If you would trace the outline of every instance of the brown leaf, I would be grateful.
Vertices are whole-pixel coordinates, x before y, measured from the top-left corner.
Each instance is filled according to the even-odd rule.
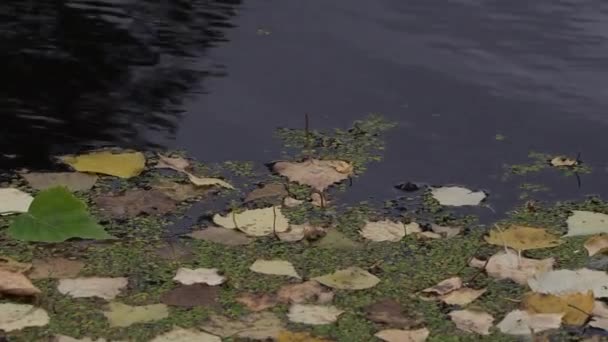
[[[280,183],[268,183],[270,184],[265,184],[260,188],[254,190],[247,195],[244,201],[245,203],[261,199],[275,199],[280,200],[289,195],[287,191],[284,184]]]
[[[159,162],[153,168],[165,168],[172,169],[176,171],[186,173],[186,170],[190,165],[189,161],[181,157],[170,157],[159,154]]]
[[[104,195],[97,197],[96,202],[97,206],[114,218],[128,218],[135,217],[141,214],[156,215],[162,215],[174,211],[176,207],[175,201],[163,193],[157,190],[127,190],[125,193],[120,195],[116,194]]]
[[[304,303],[310,301],[314,301],[320,304],[331,302],[334,295],[332,291],[325,288],[319,283],[313,280],[310,280],[305,282],[296,284],[286,285],[280,288],[277,295],[280,302],[287,303]]]
[[[0,270],[0,294],[14,295],[19,296],[30,296],[35,295],[41,293],[41,291],[31,283],[31,282],[26,276],[21,273],[10,272],[4,270]]]
[[[351,164],[347,162],[338,160],[326,160],[310,159],[302,162],[278,162],[274,164],[273,170],[286,177],[291,181],[310,186],[317,190],[322,192],[331,185],[346,179],[352,174],[353,168]]]
[[[52,278],[56,279],[65,278],[72,278],[76,277],[85,265],[83,262],[75,260],[70,260],[65,258],[57,257],[59,258],[41,259],[33,260],[33,268],[29,275],[30,279],[35,279]]]
[[[462,287],[462,281],[460,277],[453,277],[442,281],[436,285],[432,287],[422,290],[422,292],[427,293],[439,295],[444,295],[449,293]]]
[[[301,200],[300,200],[290,197],[286,197],[283,202],[283,204],[285,207],[292,208],[300,205],[305,202]]]
[[[261,294],[246,293],[239,295],[236,299],[236,301],[246,306],[250,310],[255,312],[264,310],[273,307],[278,304],[276,296],[267,294]]]
[[[424,342],[428,337],[430,333],[427,328],[420,328],[422,329],[410,330],[388,329],[377,332],[374,336],[384,341],[389,342]]]
[[[588,251],[589,256],[592,256],[598,253],[605,253],[608,249],[608,235],[602,234],[593,236],[587,240],[584,244],[585,249]]]
[[[29,270],[32,266],[30,263],[22,263],[15,260],[11,258],[3,256],[0,256],[0,270],[1,270],[18,273],[23,273]]]
[[[400,304],[393,299],[386,299],[370,305],[365,308],[368,320],[378,323],[386,324],[391,327],[407,329],[414,327],[423,323],[423,319],[418,316],[415,317],[404,314],[403,310]]]
[[[219,227],[215,227],[211,226],[201,230],[197,230],[187,235],[197,240],[203,240],[229,246],[235,246],[246,245],[254,241],[246,235],[238,231]]]
[[[333,342],[330,340],[323,339],[321,338],[315,337],[306,332],[298,332],[282,331],[277,337],[277,342]]]
[[[168,305],[183,307],[195,307],[199,306],[212,307],[216,308],[219,307],[218,298],[219,300],[219,287],[215,286],[210,286],[203,284],[194,284],[192,285],[182,285],[174,288],[163,294],[160,299],[161,302]]]
[[[192,248],[182,243],[174,243],[168,242],[155,250],[154,253],[163,259],[171,261],[189,261],[194,258],[194,254]]]
[[[217,191],[216,189],[209,187],[201,187],[191,184],[185,184],[164,180],[159,180],[151,184],[151,187],[163,193],[172,199],[178,202],[182,202],[191,199],[201,197],[205,197],[211,195]]]
[[[285,330],[284,324],[278,316],[271,312],[255,312],[236,320],[223,316],[211,314],[207,321],[200,325],[201,329],[216,335],[224,337],[233,337],[247,338],[255,340],[265,340],[270,339],[275,340],[281,331]]]
[[[327,199],[327,196],[323,196],[320,194],[315,192],[311,194],[311,196],[310,200],[311,204],[317,207],[328,207],[332,202]]]

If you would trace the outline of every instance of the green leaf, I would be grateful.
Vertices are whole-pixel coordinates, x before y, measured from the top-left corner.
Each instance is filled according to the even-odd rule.
[[[8,235],[12,238],[25,241],[48,242],[61,242],[71,238],[106,239],[115,238],[110,235],[90,216],[84,203],[78,199],[64,187],[55,187],[40,192],[31,204],[27,213],[22,214],[13,221],[8,230]]]

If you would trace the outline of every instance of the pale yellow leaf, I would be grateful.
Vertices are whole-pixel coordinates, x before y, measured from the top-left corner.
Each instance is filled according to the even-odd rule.
[[[313,325],[319,325],[330,324],[338,320],[338,318],[344,311],[332,306],[328,306],[304,304],[293,304],[290,308],[289,312],[287,316],[291,322]]]
[[[405,235],[405,227],[403,223],[399,222],[395,222],[387,220],[373,222],[367,221],[364,227],[361,229],[360,234],[365,238],[373,241],[380,242],[386,241],[393,242],[397,242],[401,240]]]
[[[478,205],[485,199],[486,195],[483,191],[479,191],[475,192],[466,188],[453,186],[455,187],[445,187],[433,188],[431,192],[432,196],[442,205],[449,206],[474,206]]]
[[[468,310],[457,310],[449,313],[451,319],[455,324],[457,328],[466,332],[471,332],[476,333],[482,335],[490,335],[490,329],[494,320],[493,316],[485,312]]]
[[[487,243],[504,247],[509,247],[519,251],[554,247],[564,243],[558,237],[541,228],[528,227],[524,226],[513,225],[508,228],[503,230],[499,229],[494,229],[490,231],[489,235],[485,237]]]
[[[440,300],[449,305],[455,305],[464,306],[472,302],[478,298],[486,292],[486,288],[482,289],[461,288],[440,297]]]
[[[258,259],[251,265],[249,269],[254,272],[259,273],[270,275],[280,275],[294,277],[299,279],[300,277],[294,267],[290,262],[282,260],[268,260]]]
[[[193,329],[186,329],[175,327],[173,330],[157,336],[149,342],[216,342],[221,342],[222,340],[220,337],[213,335],[200,331]]]
[[[31,305],[25,304],[0,303],[0,330],[7,332],[18,330],[28,327],[35,327],[46,326],[50,320],[46,311],[40,308],[37,308]]]
[[[564,324],[579,326],[584,324],[593,310],[594,304],[594,298],[592,290],[585,293],[570,293],[559,296],[548,294],[536,293],[532,292],[525,295],[522,300],[523,307],[530,313],[553,313],[564,314],[562,320]]]
[[[169,312],[168,307],[164,304],[156,304],[140,306],[132,306],[117,302],[113,302],[108,304],[108,310],[104,311],[103,314],[108,320],[111,327],[126,327],[136,323],[149,322],[160,320],[169,317]]]
[[[217,214],[213,217],[213,221],[220,226],[230,229],[238,229],[251,236],[264,236],[287,231],[289,227],[289,223],[286,217],[282,214],[281,207],[269,207],[267,208],[246,210],[240,213],[234,212],[230,213],[225,216]]]
[[[585,293],[590,290],[593,291],[595,298],[608,297],[608,274],[603,271],[599,271],[584,268],[576,270],[557,270],[538,274],[528,279],[528,286],[535,292],[558,295],[570,293]]]
[[[75,156],[63,156],[59,158],[64,162],[69,165],[77,171],[104,174],[115,176],[122,178],[129,178],[137,176],[144,170],[146,162],[145,156],[140,152],[135,152],[113,153],[109,151],[102,151],[100,152],[93,152],[86,154]]]
[[[563,313],[539,314],[531,314],[525,311],[519,310],[514,310],[507,314],[503,320],[496,327],[503,333],[511,335],[520,335],[529,336],[544,331],[552,329],[558,329],[561,325]]]
[[[230,189],[234,189],[234,187],[230,184],[222,179],[216,178],[199,177],[189,173],[186,173],[189,179],[194,185],[199,186],[212,186],[217,185],[226,188]]]
[[[316,281],[326,286],[339,289],[352,290],[361,290],[371,288],[377,285],[380,281],[380,279],[363,269],[358,267],[349,267],[349,268],[337,271],[333,273],[313,278]]]
[[[374,336],[384,341],[389,342],[424,342],[428,337],[430,333],[427,328],[420,328],[422,329],[410,330],[388,329],[377,332]]]
[[[284,330],[284,324],[281,319],[271,312],[258,312],[242,317],[238,320],[234,320],[224,316],[212,315],[199,328],[210,333],[224,337],[229,337],[233,338],[237,337],[257,340],[276,339],[280,332]]]

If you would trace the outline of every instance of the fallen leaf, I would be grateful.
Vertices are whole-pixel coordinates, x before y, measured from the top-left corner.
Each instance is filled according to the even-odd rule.
[[[598,253],[608,251],[608,235],[601,234],[603,235],[597,235],[590,238],[583,244],[585,248],[588,252],[589,256],[592,256]]]
[[[313,325],[333,324],[344,311],[332,306],[327,306],[304,304],[293,304],[290,309],[287,315],[291,322]]]
[[[315,245],[321,248],[343,250],[348,249],[355,249],[361,246],[347,237],[342,233],[335,229],[328,229],[325,235]]]
[[[158,153],[159,162],[153,168],[166,169],[170,169],[187,174],[187,170],[190,166],[190,162],[186,159],[182,157],[169,157]]]
[[[602,318],[608,318],[608,304],[605,303],[601,301],[595,301],[594,306],[593,304],[592,316],[596,316]]]
[[[192,341],[201,342],[221,342],[221,338],[204,332],[192,329],[185,329],[177,327],[172,330],[166,333],[160,335],[151,340],[150,342],[194,342]]]
[[[193,248],[181,242],[173,242],[167,241],[153,251],[156,255],[163,259],[171,261],[191,261],[195,257],[193,252]]]
[[[113,302],[108,304],[108,310],[104,311],[103,314],[108,320],[111,327],[126,327],[136,323],[149,322],[160,320],[169,317],[169,311],[167,306],[163,304],[156,304],[140,306],[132,306],[117,302]]]
[[[608,330],[608,319],[606,318],[596,317],[592,317],[591,321],[589,322],[588,326],[605,330]]]
[[[183,184],[165,180],[158,180],[151,184],[152,188],[163,193],[175,201],[180,202],[186,201],[195,198],[204,197],[212,194],[216,191],[214,189],[196,186],[192,184]]]
[[[567,222],[568,228],[568,232],[564,237],[591,235],[603,233],[608,233],[608,214],[586,211],[580,211],[574,210],[572,215],[568,217]]]
[[[15,188],[0,188],[0,215],[8,215],[18,213],[23,213],[27,212],[33,200],[33,197],[27,193]]]
[[[554,247],[564,243],[558,237],[546,231],[545,229],[514,225],[511,225],[508,229],[502,230],[494,229],[490,231],[489,235],[485,237],[485,241],[491,244],[503,247],[509,247],[519,251]]]
[[[305,235],[305,229],[310,226],[309,224],[297,225],[293,224],[289,226],[289,227],[285,232],[277,233],[278,238],[282,241],[291,242],[295,242],[299,241],[303,239]]]
[[[384,220],[385,221],[370,222],[366,222],[365,226],[361,229],[360,234],[365,238],[373,241],[380,242],[384,241],[397,242],[401,240],[405,235],[405,227],[403,223]]]
[[[163,215],[172,212],[176,209],[175,201],[168,196],[161,192],[156,190],[150,190],[130,189],[121,194],[111,194],[99,196],[95,200],[97,206],[111,217],[122,219],[135,217],[141,214],[156,215]]]
[[[53,278],[57,279],[62,278],[71,278],[76,277],[85,265],[83,262],[75,260],[71,260],[59,257],[58,258],[42,259],[36,259],[32,262],[33,268],[28,275],[30,279],[36,279]]]
[[[244,201],[245,203],[261,199],[277,199],[281,200],[288,195],[287,191],[284,184],[280,183],[271,183],[265,184],[263,186],[252,191],[247,195]]]
[[[447,238],[451,238],[456,236],[461,233],[461,228],[459,227],[439,226],[441,225],[431,224],[431,229],[434,233],[439,234],[443,237]]]
[[[187,235],[195,239],[208,241],[224,245],[231,246],[235,246],[246,245],[252,242],[253,240],[242,233],[236,231],[218,227],[208,227],[201,230],[194,231]]]
[[[440,300],[449,305],[455,305],[464,306],[472,302],[478,298],[486,292],[485,288],[481,289],[461,288],[439,297]]]
[[[298,274],[294,267],[290,262],[282,260],[269,260],[257,259],[249,268],[252,272],[260,273],[270,275],[280,275],[289,276],[297,278],[301,278]]]
[[[552,166],[557,167],[570,167],[574,166],[578,164],[577,160],[562,156],[557,156],[559,157],[552,158],[550,162]]]
[[[108,300],[114,299],[128,284],[128,279],[123,277],[111,278],[90,277],[89,278],[60,279],[57,289],[61,293],[76,298],[93,297],[97,297]]]
[[[80,339],[77,339],[69,336],[63,335],[55,335],[51,341],[54,342],[107,342],[105,338],[101,338],[94,340],[88,337],[84,337]],[[112,342],[116,342],[118,341],[114,341]]]
[[[478,268],[485,268],[486,273],[491,276],[498,279],[509,279],[521,285],[526,285],[529,277],[553,270],[553,266],[555,262],[555,258],[550,258],[538,260],[527,258],[522,256],[518,256],[518,253],[508,248],[506,251],[500,251],[489,258],[487,262],[473,258],[468,265]]]
[[[51,172],[47,173],[26,173],[20,174],[29,184],[33,188],[37,190],[46,190],[46,189],[58,186],[62,186],[73,192],[90,190],[94,186],[98,179],[98,176],[79,172],[58,172],[54,173]]]
[[[38,294],[42,292],[35,286],[31,282],[26,276],[21,273],[12,272],[0,269],[0,294],[23,296],[30,296]]]
[[[251,236],[265,236],[287,231],[289,227],[289,223],[287,219],[282,213],[280,207],[267,207],[269,208],[245,210],[245,211],[241,213],[232,212],[225,216],[217,214],[213,217],[213,221],[220,226],[229,229],[238,229]]]
[[[283,202],[283,204],[285,207],[292,208],[300,205],[305,202],[304,201],[295,199],[295,198],[290,197],[286,197]]]
[[[240,303],[244,305],[251,311],[258,312],[276,306],[278,303],[276,296],[267,294],[261,294],[245,293],[238,296],[235,300]]]
[[[222,284],[226,279],[226,278],[218,274],[218,269],[212,268],[203,268],[191,269],[182,267],[177,270],[177,275],[172,279],[185,285],[190,285],[200,283],[209,285],[213,286]]]
[[[594,298],[592,290],[585,293],[572,293],[559,296],[549,294],[535,293],[529,293],[524,296],[522,302],[523,308],[530,313],[549,313],[564,314],[562,320],[563,324],[580,326],[584,324],[592,311],[594,306]]]
[[[84,172],[89,172],[116,176],[122,178],[129,178],[137,176],[144,170],[146,162],[145,156],[141,152],[123,153],[113,153],[109,151],[103,151],[99,152],[94,152],[87,154],[75,156],[63,156],[58,158],[69,165],[77,171]]]
[[[284,303],[304,303],[308,301],[314,301],[320,304],[331,302],[334,296],[333,292],[325,288],[315,280],[310,280],[302,283],[285,285],[279,289],[277,294],[278,300]]]
[[[278,162],[274,164],[273,169],[281,175],[286,177],[292,182],[310,186],[315,189],[322,192],[331,185],[346,179],[352,175],[353,169],[352,165],[348,162],[337,160],[326,160],[311,159],[301,162]]]
[[[433,188],[431,192],[432,196],[442,205],[449,206],[474,206],[478,205],[485,199],[486,195],[483,191],[475,192],[466,188],[462,187],[443,187]]]
[[[585,293],[590,290],[592,290],[596,298],[608,297],[608,274],[603,271],[597,271],[584,268],[576,270],[557,270],[538,274],[528,279],[528,286],[535,292],[543,293],[547,294],[560,295],[568,293]]]
[[[337,271],[333,273],[313,278],[316,281],[326,286],[338,289],[353,290],[359,290],[371,288],[377,285],[380,281],[380,279],[363,269],[358,267],[349,267],[349,268]]]
[[[257,340],[276,339],[280,332],[284,330],[283,322],[273,312],[261,312],[257,313],[253,313],[243,317],[239,320],[233,320],[224,316],[214,315],[212,314],[207,321],[200,326],[205,331],[224,337],[233,337],[248,338]]]
[[[277,342],[332,342],[329,340],[324,339],[315,337],[306,332],[299,332],[281,331],[277,337]]]
[[[415,222],[408,223],[410,224],[405,225],[405,231],[406,235],[409,235],[422,232],[422,230],[419,224]]]
[[[408,329],[423,323],[423,319],[418,315],[413,315],[405,314],[400,304],[393,299],[385,299],[370,305],[365,308],[366,316],[368,320],[377,323],[386,324],[392,327],[397,328]]]
[[[192,285],[181,285],[170,290],[162,295],[160,299],[162,303],[173,306],[186,307],[188,308],[200,306],[209,307],[219,307],[219,287],[210,286],[203,284],[194,284]]]
[[[496,327],[503,333],[511,335],[532,335],[536,333],[552,329],[558,329],[561,325],[563,313],[541,314],[531,314],[525,311],[519,310],[514,310],[507,314],[503,320]]]
[[[189,179],[194,185],[199,186],[212,186],[216,185],[222,187],[230,189],[234,189],[234,187],[229,183],[221,179],[217,178],[199,177],[189,173],[186,173]]]
[[[316,192],[311,194],[310,203],[314,206],[323,208],[328,206],[332,203],[328,200],[327,200],[326,196],[322,196],[320,193],[316,193]]]
[[[443,236],[437,233],[428,231],[422,231],[424,232],[417,233],[417,235],[425,238],[434,239],[441,239]]]
[[[422,290],[422,292],[427,293],[438,295],[444,295],[454,291],[461,288],[463,284],[460,277],[453,277],[447,279],[440,282],[436,285],[432,287]]]
[[[15,260],[11,258],[4,256],[0,256],[0,270],[11,272],[20,273],[24,273],[31,269],[32,265],[29,263],[22,263]]]
[[[29,327],[46,326],[50,320],[46,311],[40,308],[37,308],[31,305],[24,304],[0,303],[0,330],[7,332],[18,330]]]
[[[428,329],[424,328],[413,330],[406,330],[390,329],[384,330],[377,332],[374,336],[384,341],[389,342],[424,342],[428,337],[430,333]]]
[[[457,310],[449,313],[450,318],[455,324],[457,328],[463,331],[476,333],[482,335],[489,335],[490,333],[489,329],[491,328],[494,320],[493,316],[485,312],[468,310]]]

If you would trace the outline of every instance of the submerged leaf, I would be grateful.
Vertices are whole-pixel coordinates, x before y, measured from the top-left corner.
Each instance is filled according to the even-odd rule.
[[[257,200],[264,199],[277,199],[281,200],[288,195],[285,185],[281,183],[268,183],[259,188],[255,189],[248,194],[244,201],[245,203]]]
[[[603,233],[608,233],[608,214],[586,211],[581,211],[575,210],[571,216],[567,219],[568,233],[564,236],[568,237],[577,236],[591,235]]]
[[[298,274],[294,267],[290,262],[282,260],[268,260],[258,259],[251,265],[249,269],[254,272],[259,273],[271,275],[280,275],[289,276],[297,278],[301,278]]]
[[[325,234],[316,244],[319,248],[334,249],[353,249],[361,247],[359,244],[345,236],[344,234],[335,229],[328,229]]]
[[[183,184],[165,180],[159,180],[151,184],[152,188],[161,192],[177,202],[181,202],[195,198],[202,197],[212,194],[215,190],[210,188],[200,187],[196,186],[192,184]]]
[[[109,151],[102,151],[100,152],[94,152],[87,154],[75,156],[64,156],[59,158],[64,162],[69,165],[77,171],[84,172],[90,172],[115,176],[123,178],[129,178],[137,176],[144,170],[146,161],[145,156],[140,152],[113,153]]]
[[[350,267],[346,269],[340,270],[333,273],[313,278],[316,281],[329,287],[348,290],[361,290],[371,288],[377,285],[380,281],[380,279],[363,269],[358,267]]]
[[[574,325],[579,326],[584,324],[593,310],[594,304],[594,298],[592,290],[585,293],[571,293],[558,296],[549,294],[535,293],[529,293],[523,297],[523,307],[530,313],[548,313],[565,314],[562,318],[563,323],[569,325]]]
[[[344,311],[332,306],[313,305],[305,304],[293,304],[290,308],[289,312],[287,316],[291,322],[313,325],[317,325],[330,324],[338,320],[338,318]]]
[[[45,326],[49,323],[50,319],[46,311],[40,308],[37,308],[31,305],[24,304],[0,303],[0,330],[7,332],[18,330],[28,327]]]
[[[540,332],[552,329],[558,329],[561,325],[563,313],[539,314],[533,314],[520,310],[514,310],[507,314],[503,320],[496,327],[503,333],[511,335],[523,335],[528,336]]]
[[[590,290],[592,290],[596,298],[608,297],[608,274],[603,271],[597,271],[584,268],[576,270],[559,270],[538,274],[528,279],[528,286],[535,292],[548,294],[559,295],[570,293],[585,293]]]
[[[469,265],[473,267],[481,268],[485,268],[487,274],[498,279],[509,279],[521,285],[527,284],[527,280],[532,276],[553,270],[553,266],[555,262],[555,258],[550,258],[539,260],[532,259],[521,256],[511,249],[506,249],[508,250],[499,252],[490,257],[487,262],[475,259],[472,259]]]
[[[167,306],[163,304],[156,304],[140,306],[132,306],[117,302],[113,302],[108,304],[108,310],[103,312],[103,314],[108,320],[111,327],[126,327],[136,323],[149,322],[160,320],[169,317],[169,311]]]
[[[374,336],[384,341],[389,342],[424,342],[428,337],[430,333],[427,328],[420,328],[422,329],[410,330],[406,330],[390,329],[384,330],[377,332]]]
[[[98,207],[112,217],[122,219],[135,217],[141,214],[156,215],[162,215],[174,211],[176,207],[175,201],[160,191],[154,190],[129,189],[122,194],[113,194],[98,196],[95,201]]]
[[[552,159],[551,158],[550,164],[555,167],[570,167],[574,166],[578,164],[577,160],[562,156],[559,156]]]
[[[85,204],[64,188],[58,187],[40,192],[33,201],[27,213],[22,214],[14,220],[7,231],[12,238],[25,241],[54,242],[61,242],[71,238],[100,239],[113,239],[89,214]]]
[[[278,162],[274,164],[273,169],[278,173],[288,178],[290,181],[309,186],[321,192],[333,184],[346,179],[352,175],[353,167],[350,163],[338,160],[326,160],[311,159],[301,162]]]
[[[235,246],[246,245],[252,242],[253,240],[244,234],[236,231],[218,227],[208,227],[201,230],[194,231],[188,235],[193,238],[199,240],[203,240],[212,242],[217,243],[228,246]]]
[[[22,213],[27,212],[33,200],[32,196],[18,189],[12,188],[0,188],[0,215],[6,215],[18,213]]]
[[[283,232],[287,231],[289,227],[289,223],[286,217],[283,215],[280,207],[267,207],[269,208],[245,210],[245,211],[241,213],[232,212],[225,216],[217,214],[213,217],[213,222],[225,228],[232,229],[238,229],[251,236],[263,236],[270,235],[274,233]]]
[[[128,284],[128,279],[123,277],[111,278],[88,277],[88,278],[60,279],[57,288],[60,293],[76,298],[93,297],[97,297],[108,300],[114,299]]]
[[[449,206],[474,206],[478,205],[485,199],[486,195],[483,191],[475,192],[466,188],[462,187],[452,187],[441,187],[432,189],[431,195],[442,205]]]
[[[98,179],[98,176],[79,172],[51,172],[47,173],[25,173],[21,175],[29,184],[33,189],[42,190],[58,186],[62,186],[67,188],[71,191],[83,191],[90,190],[95,184]]]
[[[482,335],[489,335],[490,333],[489,329],[491,328],[494,320],[493,316],[485,312],[468,310],[457,310],[449,313],[450,318],[454,322],[458,329],[467,332],[471,332],[476,333]]]
[[[484,238],[490,244],[496,245],[504,247],[509,247],[519,251],[554,247],[564,243],[558,237],[541,228],[537,228],[514,225],[504,230],[495,229],[490,231],[489,235]]]
[[[405,235],[405,225],[400,222],[395,222],[387,220],[382,221],[372,222],[367,222],[360,232],[361,235],[366,238],[373,241],[380,242],[384,241],[397,242],[401,240]]]

